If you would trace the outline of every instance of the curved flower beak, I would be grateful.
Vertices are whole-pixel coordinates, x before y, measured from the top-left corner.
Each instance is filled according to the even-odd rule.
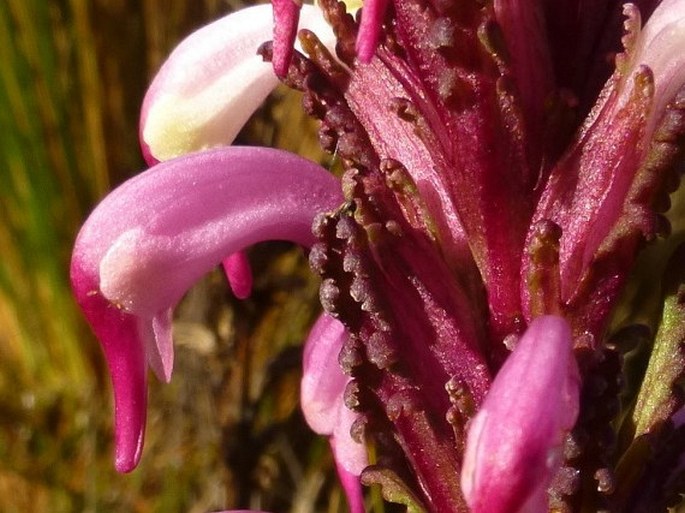
[[[312,244],[311,223],[316,214],[333,209],[342,202],[339,182],[324,169],[311,162],[286,152],[262,148],[227,147],[162,163],[125,183],[104,199],[87,220],[77,238],[71,264],[71,278],[76,297],[103,348],[112,377],[115,397],[116,468],[124,472],[132,470],[137,464],[142,446],[146,401],[146,361],[160,378],[169,381],[173,362],[171,331],[171,310],[192,285],[227,256],[255,243],[267,240],[288,240],[306,246]]]
[[[146,94],[141,111],[140,130],[141,147],[148,163],[152,164],[204,149],[231,144],[243,126],[277,84],[278,80],[271,65],[262,61],[257,52],[260,45],[272,37],[272,8],[266,4],[237,11],[196,31],[179,44],[155,77]],[[303,6],[299,25],[316,33],[324,43],[333,46],[335,41],[334,35],[317,7]],[[289,4],[296,5],[290,0],[285,0]]]
[[[561,447],[565,436],[575,424],[579,407],[579,378],[577,366],[572,351],[571,329],[563,318],[555,316],[543,316],[534,320],[498,373],[480,410],[470,423],[461,480],[462,490],[472,513],[547,513],[547,487],[560,465]]]
[[[352,513],[364,512],[359,476],[368,463],[366,447],[352,439],[350,432],[357,415],[344,404],[344,393],[350,378],[343,373],[337,359],[347,335],[343,325],[331,316],[324,314],[317,321],[311,331],[305,345],[303,363],[303,377],[301,385],[301,403],[306,421],[315,432],[329,437],[340,479],[345,490]]]

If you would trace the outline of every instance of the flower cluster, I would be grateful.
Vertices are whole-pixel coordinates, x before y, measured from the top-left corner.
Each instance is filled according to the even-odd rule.
[[[151,168],[110,193],[87,220],[76,242],[71,271],[75,294],[103,347],[112,376],[115,397],[116,469],[132,471],[141,455],[145,422],[147,366],[168,382],[173,367],[172,310],[190,285],[221,262],[237,296],[249,295],[251,272],[242,250],[262,240],[290,240],[307,248],[312,270],[321,276],[320,297],[324,312],[306,341],[301,395],[304,414],[313,431],[328,436],[352,512],[364,512],[361,484],[379,484],[386,498],[417,512],[527,513],[588,511],[657,512],[673,505],[684,489],[685,415],[678,383],[685,373],[685,249],[673,250],[659,294],[664,303],[655,335],[612,321],[644,243],[668,232],[668,193],[677,188],[685,135],[685,0],[637,0],[633,4],[499,0],[367,0],[354,16],[341,1],[322,0],[314,7],[293,0],[273,0],[271,4],[244,9],[197,31],[178,46],[154,79],[143,104],[140,131],[142,148]],[[274,149],[231,146],[232,140],[279,80],[303,93],[303,109],[320,121],[320,144],[343,162],[342,179],[303,158]],[[637,332],[646,340],[639,352],[645,361],[631,387],[622,387]]]

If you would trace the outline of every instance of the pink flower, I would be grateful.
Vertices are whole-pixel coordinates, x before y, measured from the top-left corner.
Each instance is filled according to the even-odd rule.
[[[310,427],[318,434],[329,436],[340,479],[346,492],[352,513],[359,513],[364,511],[359,475],[368,464],[366,449],[363,443],[352,439],[350,432],[357,417],[344,403],[344,391],[350,381],[349,377],[344,375],[338,361],[339,354],[347,337],[344,327],[341,323],[327,315],[322,315],[313,327],[305,345],[303,364],[303,375],[301,387],[301,403],[305,418]]]
[[[545,513],[549,511],[547,490],[552,478],[561,465],[563,440],[574,425],[578,416],[580,378],[572,351],[573,345],[570,329],[563,317],[543,316],[533,321],[501,368],[477,414],[470,422],[461,479],[462,489],[472,513]]]
[[[316,324],[306,346],[301,401],[312,429],[328,437],[354,512],[362,510],[359,482],[380,484],[389,499],[429,513],[531,513],[608,503],[615,511],[627,510],[633,496],[648,504],[666,504],[673,491],[657,483],[676,483],[676,466],[650,459],[624,428],[627,444],[617,456],[599,442],[619,424],[621,361],[610,322],[643,242],[664,231],[659,206],[672,184],[685,129],[685,0],[642,0],[639,5],[604,2],[590,7],[578,2],[367,0],[356,20],[335,0],[308,7],[293,0],[273,0],[273,10],[261,6],[236,13],[194,34],[174,52],[150,88],[141,117],[141,139],[151,162],[231,142],[242,125],[276,83],[275,77],[303,93],[305,110],[321,121],[319,138],[325,150],[335,154],[345,169],[341,185],[312,164],[268,150],[228,148],[164,163],[114,192],[91,217],[78,240],[72,270],[76,293],[103,345],[112,372],[117,404],[118,468],[130,470],[139,456],[142,433],[146,361],[166,380],[171,371],[170,310],[185,289],[206,270],[254,241],[279,236],[311,247],[310,266],[321,278],[320,300],[326,313]],[[669,381],[659,392],[669,423],[678,401],[673,391],[685,368],[679,362],[669,366]],[[232,255],[226,265],[239,294],[245,293],[245,261]],[[617,467],[626,454],[659,471],[650,476]],[[351,438],[350,430],[377,449],[378,465],[366,468],[365,446]],[[648,432],[654,451],[668,452],[666,429]],[[321,13],[332,27],[337,43],[320,27]],[[655,398],[646,379],[640,397]],[[563,466],[574,479],[554,480]],[[256,60],[257,47],[274,71]],[[671,334],[684,317],[667,322]],[[296,31],[300,18],[313,30]],[[273,43],[258,44],[268,38],[274,20]],[[563,444],[575,450],[564,460]],[[312,237],[304,227],[315,218]],[[657,422],[647,412],[646,427]]]
[[[76,297],[101,343],[111,372],[115,394],[116,443],[116,468],[125,472],[132,470],[138,462],[142,448],[146,403],[146,368],[148,363],[160,379],[169,381],[173,363],[173,349],[171,337],[171,311],[186,290],[227,255],[263,240],[289,240],[307,246],[314,242],[309,226],[318,212],[335,208],[341,201],[338,182],[327,171],[304,159],[276,150],[257,148],[228,147],[162,163],[127,182],[111,193],[94,211],[84,225],[76,241],[71,266],[71,278]]]

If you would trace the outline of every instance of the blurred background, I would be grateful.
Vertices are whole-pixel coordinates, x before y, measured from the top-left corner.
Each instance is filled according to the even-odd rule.
[[[233,507],[249,507],[276,512],[335,512],[347,510],[334,478],[326,441],[308,433],[298,408],[301,342],[318,311],[316,282],[300,249],[278,244],[259,246],[250,252],[256,278],[254,296],[241,303],[232,298],[221,274],[216,272],[199,284],[178,308],[175,329],[177,356],[174,378],[168,386],[151,379],[149,422],[141,467],[127,476],[113,471],[111,387],[99,347],[75,307],[69,290],[68,269],[71,249],[77,230],[96,202],[113,187],[144,168],[138,145],[138,112],[147,83],[175,44],[193,29],[242,5],[238,0],[3,0],[0,7],[0,512],[204,512]],[[280,89],[240,136],[243,143],[281,146],[320,161],[313,124],[302,117],[298,96]],[[281,119],[304,127],[293,141],[279,129]],[[308,129],[312,138],[301,136]]]

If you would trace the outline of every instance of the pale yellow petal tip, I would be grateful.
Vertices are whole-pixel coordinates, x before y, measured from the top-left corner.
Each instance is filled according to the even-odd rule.
[[[209,110],[198,108],[197,102],[188,101],[172,95],[167,95],[159,98],[149,111],[147,121],[143,130],[143,139],[148,146],[151,154],[159,161],[163,161],[178,157],[182,155],[225,144],[230,144],[230,139],[227,140],[226,131],[212,126],[212,118],[214,114]]]

